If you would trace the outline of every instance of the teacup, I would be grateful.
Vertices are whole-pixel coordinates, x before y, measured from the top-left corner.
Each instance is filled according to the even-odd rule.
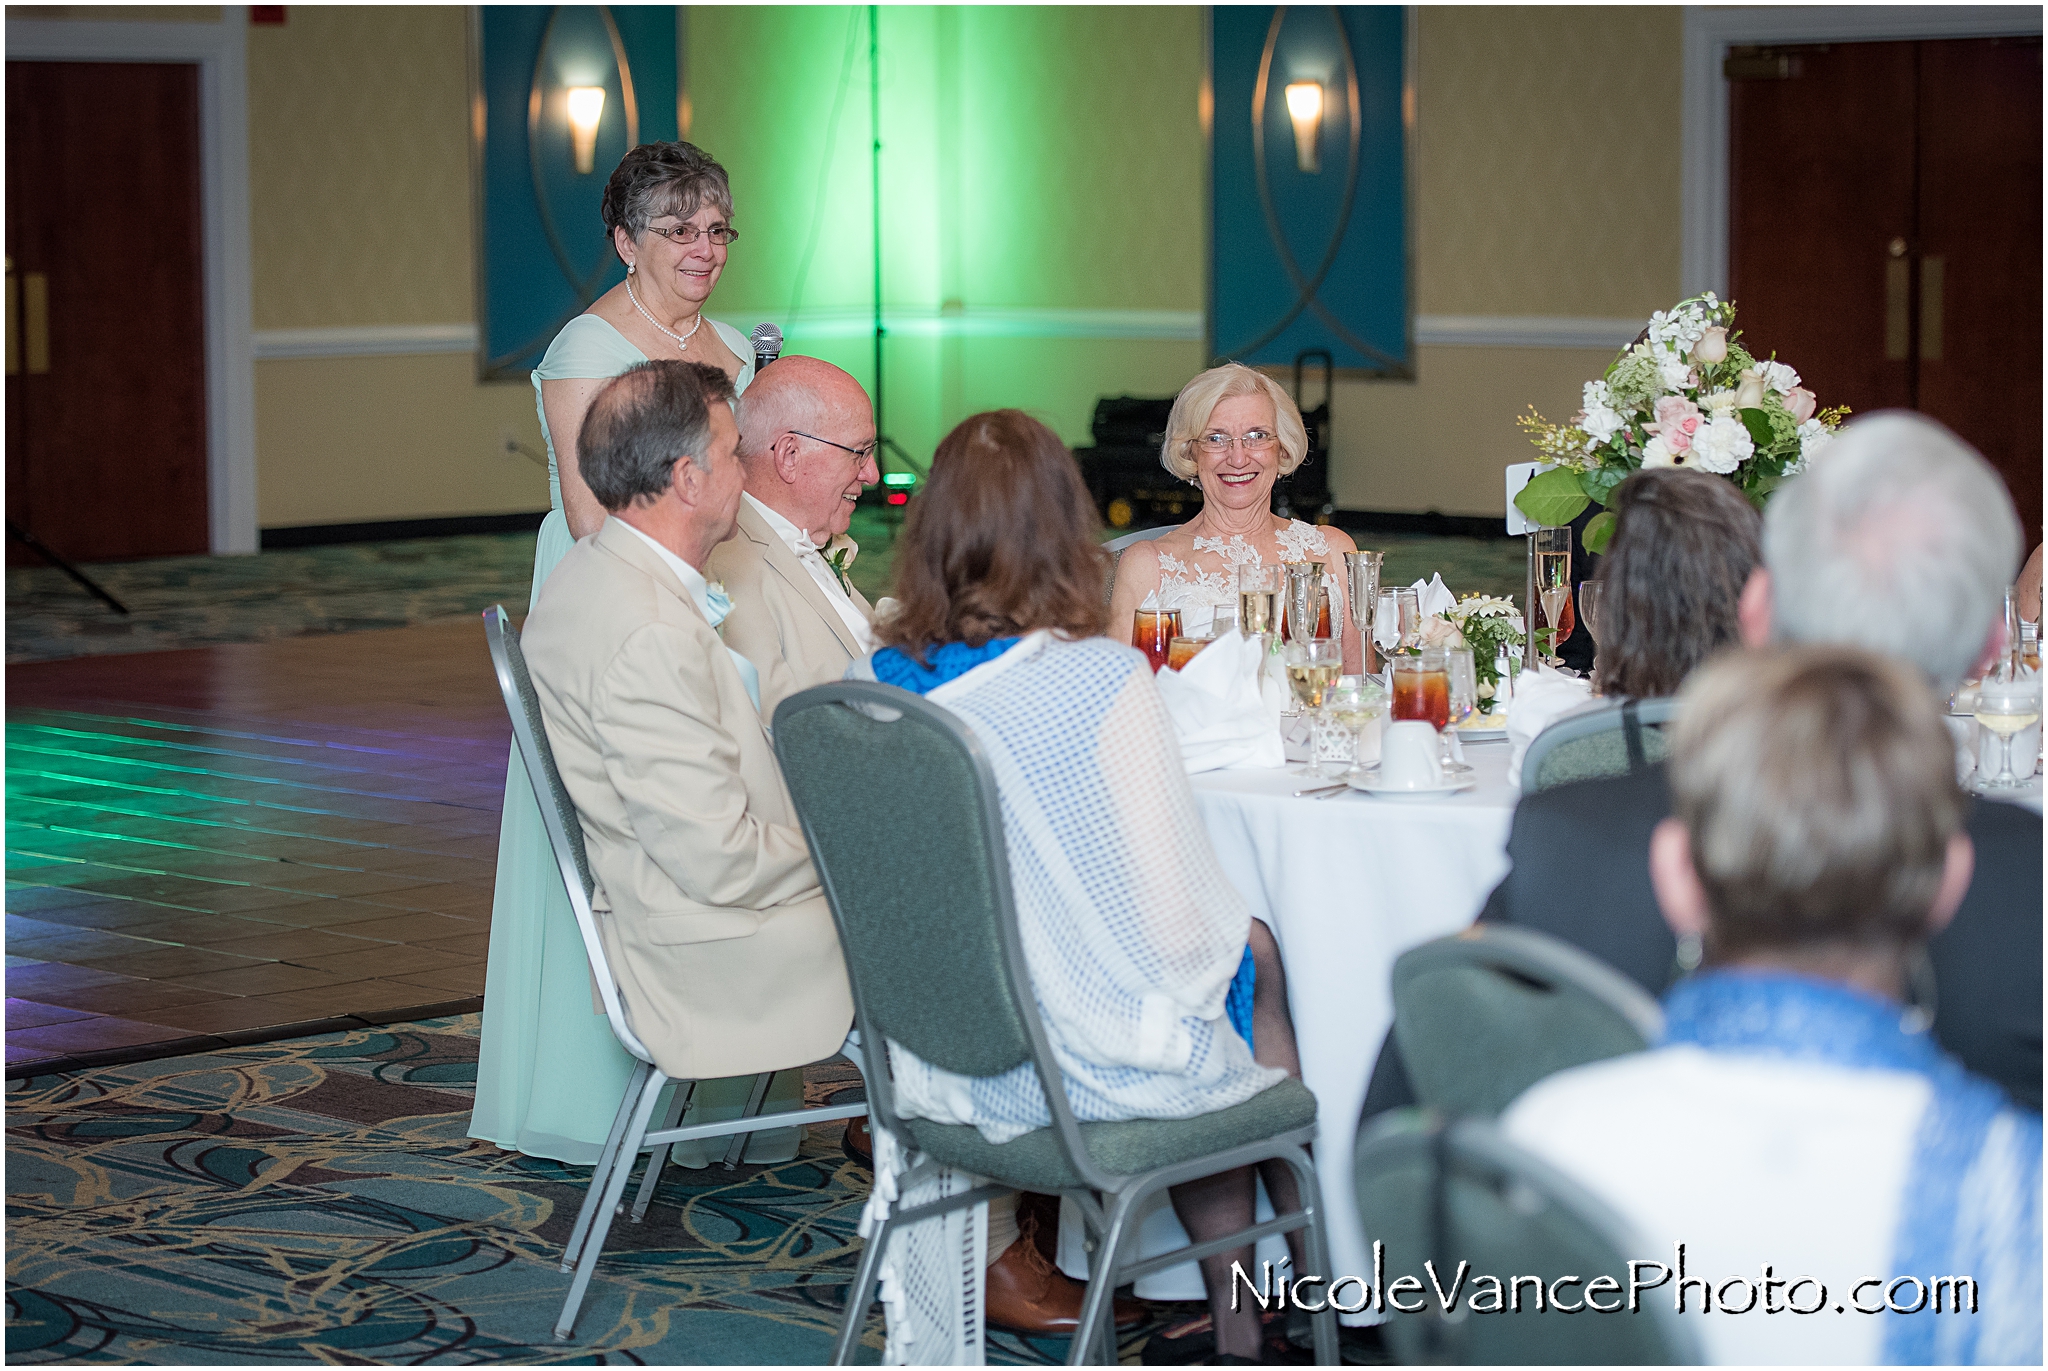
[[[1427,720],[1407,720],[1388,723],[1381,738],[1379,777],[1381,785],[1388,788],[1418,790],[1435,788],[1443,782],[1439,756],[1440,741],[1437,731]]]

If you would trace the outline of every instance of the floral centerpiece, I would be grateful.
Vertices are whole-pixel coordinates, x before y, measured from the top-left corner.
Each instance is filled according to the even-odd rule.
[[[1620,353],[1600,380],[1585,383],[1582,410],[1569,425],[1549,423],[1532,409],[1517,421],[1553,469],[1539,474],[1516,496],[1515,503],[1530,519],[1547,527],[1568,524],[1594,502],[1604,508],[1581,533],[1588,552],[1602,552],[1612,534],[1615,516],[1607,508],[1620,481],[1638,469],[1683,466],[1728,477],[1759,507],[1782,480],[1801,471],[1849,413],[1843,406],[1822,411],[1793,368],[1774,357],[1759,362],[1732,327],[1736,309],[1708,292],[1653,315],[1643,337]]]
[[[1426,626],[1423,638],[1427,646],[1470,647],[1473,652],[1477,693],[1480,713],[1492,712],[1500,695],[1499,667],[1503,660],[1514,661],[1525,640],[1524,620],[1510,598],[1469,594]]]

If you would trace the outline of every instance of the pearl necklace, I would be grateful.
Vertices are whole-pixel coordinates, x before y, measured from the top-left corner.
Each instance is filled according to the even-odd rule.
[[[661,333],[671,339],[678,347],[679,351],[686,351],[690,340],[701,327],[703,320],[701,310],[688,333],[678,335],[659,323],[638,300],[633,288],[630,273],[625,284],[631,301],[642,316]]]

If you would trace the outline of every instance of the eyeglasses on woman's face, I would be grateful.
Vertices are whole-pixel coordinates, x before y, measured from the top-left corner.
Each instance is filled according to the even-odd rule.
[[[738,238],[739,232],[727,223],[720,222],[701,228],[687,223],[669,226],[648,225],[648,231],[665,237],[680,247],[688,247],[696,243],[701,238],[708,237],[712,243],[722,246],[730,244]]]
[[[1270,451],[1278,442],[1276,435],[1264,429],[1255,428],[1238,437],[1219,430],[1204,433],[1193,440],[1194,446],[1205,454],[1221,459],[1229,454],[1233,445],[1240,446],[1248,455],[1260,455]]]

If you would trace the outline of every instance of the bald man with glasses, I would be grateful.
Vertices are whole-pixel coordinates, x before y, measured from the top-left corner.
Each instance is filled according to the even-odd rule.
[[[745,475],[737,535],[712,553],[706,572],[724,585],[735,606],[722,627],[725,643],[757,666],[761,679],[761,714],[769,722],[782,698],[813,685],[840,679],[850,661],[868,653],[873,610],[846,573],[857,547],[846,534],[860,491],[879,480],[873,410],[864,389],[845,371],[812,357],[786,356],[760,371],[738,404],[739,452]]]

